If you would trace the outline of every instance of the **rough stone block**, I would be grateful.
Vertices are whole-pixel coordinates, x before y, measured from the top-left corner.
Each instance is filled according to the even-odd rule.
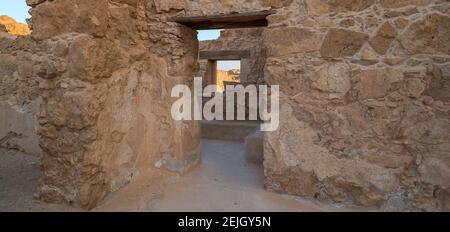
[[[362,47],[369,37],[367,34],[343,29],[330,29],[326,36],[324,41],[320,50],[321,55],[325,58],[330,58],[347,57],[355,55]]]
[[[262,165],[264,160],[263,139],[263,133],[259,131],[250,135],[245,138],[245,142],[246,158],[247,162],[252,163],[259,165]]]

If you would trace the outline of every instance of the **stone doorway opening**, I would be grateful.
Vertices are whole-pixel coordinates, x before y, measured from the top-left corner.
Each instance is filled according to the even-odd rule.
[[[223,120],[203,120],[201,123],[201,130],[202,138],[204,143],[208,140],[228,141],[235,144],[229,144],[229,146],[239,147],[241,143],[246,145],[242,146],[242,153],[235,149],[235,152],[244,155],[247,161],[253,162],[257,165],[262,167],[263,155],[263,146],[262,135],[259,131],[260,122],[247,119],[228,120],[226,117],[227,108],[226,103],[227,96],[226,87],[229,86],[243,85],[244,87],[258,83],[254,82],[248,82],[248,76],[252,69],[249,61],[256,58],[251,56],[251,50],[222,50],[228,47],[226,42],[218,46],[212,46],[205,50],[205,43],[211,43],[201,41],[199,56],[200,70],[198,76],[203,78],[203,86],[214,85],[217,87],[217,91],[222,93],[224,97],[224,107],[225,105]],[[244,101],[236,98],[233,106],[235,114],[239,104],[245,104],[246,114],[248,117],[249,111],[248,105],[250,96],[246,95]],[[236,35],[232,33],[229,36],[226,29],[218,40],[234,40]],[[203,97],[204,104],[213,98]]]
[[[226,15],[183,17],[173,18],[174,21],[196,30],[208,30],[217,29],[221,30],[219,38],[214,40],[199,41],[199,48],[198,59],[200,66],[198,76],[203,77],[203,85],[217,85],[218,91],[223,92],[226,85],[253,85],[264,84],[264,65],[265,61],[262,40],[262,34],[268,23],[266,17],[274,12],[268,11],[248,13],[238,13]],[[217,121],[201,121],[202,153],[203,166],[208,165],[214,166],[215,160],[225,165],[225,161],[220,161],[221,157],[217,157],[214,153],[219,153],[223,156],[228,156],[219,150],[228,151],[229,160],[234,160],[232,166],[240,166],[245,169],[251,170],[251,166],[256,167],[257,188],[263,189],[263,135],[260,131],[260,122],[247,120],[229,121],[225,120]],[[228,171],[233,170],[231,166]],[[238,169],[232,172],[239,172]]]
[[[204,66],[201,64],[206,64],[206,67],[201,67],[200,70],[201,70],[199,74],[204,74],[200,76],[204,78],[205,85],[217,85],[217,91],[221,92],[225,92],[225,87],[228,85],[236,85],[242,83],[241,76],[242,68],[241,64],[241,60],[200,60],[201,66]]]
[[[267,16],[273,13],[272,11],[260,11],[262,12],[241,13],[237,13],[226,15],[220,15],[193,17],[184,17],[176,19],[177,22],[197,30],[203,30],[220,29],[220,35],[218,39],[199,42],[199,54],[198,58],[200,65],[200,69],[197,76],[203,77],[203,86],[212,85],[217,85],[217,89],[221,92],[224,92],[226,86],[239,84],[245,87],[249,85],[256,85],[264,83],[264,65],[265,61],[262,42],[262,35],[264,28],[268,26]],[[246,144],[243,147],[246,152],[244,152],[247,161],[252,161],[262,167],[263,157],[263,134],[259,131],[260,121],[252,121],[247,118],[243,120],[229,121],[224,115],[224,120],[216,121],[208,121],[204,120],[201,124],[201,136],[203,140],[216,140],[229,141]],[[246,104],[246,114],[249,114],[248,102],[249,98],[248,94],[243,102],[239,102],[239,99],[235,99],[235,112],[238,104]],[[224,98],[227,98],[226,93],[224,93]]]
[[[200,122],[201,152],[202,164],[180,178],[176,185],[172,185],[164,191],[164,199],[155,202],[152,207],[157,210],[168,211],[210,211],[211,209],[219,211],[233,211],[243,209],[254,211],[267,210],[269,206],[265,202],[279,201],[284,202],[281,195],[266,192],[264,188],[263,151],[263,135],[259,130],[260,122],[247,120],[237,121],[208,121],[204,120]],[[225,85],[245,84],[262,84],[264,64],[265,60],[262,55],[262,33],[267,23],[268,12],[179,18],[174,20],[195,30],[206,30],[217,29],[221,30],[219,38],[213,40],[199,41],[198,54],[194,54],[200,64],[195,77],[203,77],[203,87],[210,85],[216,85],[219,92],[223,91]],[[203,104],[210,99],[203,98]],[[182,200],[177,196],[184,195]]]
[[[203,86],[216,85],[220,92],[224,91],[226,85],[242,84],[243,86],[264,84],[264,67],[265,61],[262,40],[262,34],[268,23],[266,17],[272,13],[267,11],[251,13],[195,17],[183,17],[174,20],[196,30],[203,30],[220,29],[220,37],[214,40],[199,41],[198,61],[200,65],[197,77],[203,77]],[[260,131],[260,121],[246,120],[234,121],[205,121],[200,122],[201,136],[202,165],[193,175],[199,177],[189,181],[200,186],[205,183],[220,187],[216,190],[212,189],[208,190],[214,192],[223,192],[219,189],[228,189],[231,195],[249,194],[253,193],[264,194],[263,155],[263,135]],[[238,103],[248,105],[249,95],[243,102],[235,102],[235,107]],[[240,201],[240,198],[228,200]],[[197,194],[202,195],[201,188]],[[187,191],[184,195],[191,196]],[[222,199],[229,199],[224,195]],[[248,114],[248,106],[245,113]],[[226,100],[226,93],[223,94]],[[204,99],[203,104],[208,100]],[[231,202],[239,204],[241,202]]]

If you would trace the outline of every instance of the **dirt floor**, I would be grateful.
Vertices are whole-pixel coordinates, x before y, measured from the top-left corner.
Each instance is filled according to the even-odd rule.
[[[340,207],[335,205],[327,205],[314,201],[297,197],[266,192],[263,187],[263,171],[262,166],[246,163],[244,153],[244,144],[240,143],[214,140],[203,140],[202,145],[203,164],[185,176],[173,177],[162,176],[157,180],[150,182],[142,175],[131,184],[119,191],[110,195],[103,203],[92,211],[154,211],[158,212],[171,211],[229,211],[233,212],[240,211],[248,211],[252,212],[263,211],[356,211],[361,210],[356,208],[352,209]],[[0,150],[0,211],[77,211],[78,209],[72,207],[44,204],[33,200],[33,195],[41,175],[38,166],[38,159],[19,152]]]
[[[19,151],[0,149],[0,212],[12,212],[49,211],[79,211],[78,209],[66,206],[48,204],[44,204],[34,200],[33,196],[38,185],[41,174],[39,167],[38,157],[27,155]]]

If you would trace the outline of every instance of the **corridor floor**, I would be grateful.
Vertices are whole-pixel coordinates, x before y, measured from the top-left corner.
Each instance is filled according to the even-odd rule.
[[[267,212],[337,211],[341,211],[345,209],[335,207],[296,197],[268,192],[264,190],[262,165],[249,164],[245,161],[244,144],[242,143],[214,140],[202,140],[202,164],[194,170],[186,175],[177,178],[169,184],[161,185],[160,192],[150,194],[151,190],[141,190],[148,194],[141,194],[130,197],[131,193],[136,194],[138,188],[132,186],[108,200],[103,205],[95,210],[99,211],[151,211],[162,212],[169,211],[184,212],[188,211],[203,212],[211,211],[216,212]],[[124,199],[129,203],[125,204]]]
[[[159,178],[154,178],[150,180],[143,175],[139,176],[135,181],[122,189],[112,194],[98,207],[92,211],[133,211],[154,212],[175,211],[179,212],[192,211],[203,212],[207,211],[230,212],[249,212],[272,211],[276,212],[329,211],[353,211],[359,209],[351,209],[322,204],[315,201],[296,197],[268,192],[264,190],[263,181],[263,167],[245,162],[244,143],[213,140],[202,140],[202,164],[185,175],[176,177],[163,175]],[[18,152],[0,150],[0,211],[77,211],[81,209],[62,205],[51,205],[33,200],[33,195],[37,187],[41,174],[38,168],[38,159]]]
[[[266,192],[263,185],[263,168],[254,164],[249,164],[245,161],[244,144],[240,143],[212,140],[204,140],[202,144],[202,151],[203,163],[199,168],[189,175],[181,179],[179,183],[168,188],[161,199],[153,203],[151,210],[156,211],[319,211],[318,207],[308,202],[303,202],[293,197]]]

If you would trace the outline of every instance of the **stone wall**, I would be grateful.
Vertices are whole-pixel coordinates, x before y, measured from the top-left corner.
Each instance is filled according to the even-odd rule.
[[[265,83],[281,85],[281,119],[279,131],[265,134],[265,182],[268,190],[315,198],[326,201],[380,207],[387,210],[450,210],[450,180],[450,90],[449,84],[450,44],[449,0],[254,0],[198,0],[194,1],[172,0],[94,0],[28,0],[33,18],[31,22],[35,49],[32,53],[32,68],[6,64],[8,73],[0,77],[21,77],[21,69],[39,80],[39,95],[43,98],[39,117],[39,141],[42,152],[41,160],[44,176],[39,192],[40,198],[47,201],[70,203],[92,208],[109,193],[127,184],[137,175],[152,177],[152,172],[165,170],[182,173],[199,163],[199,128],[196,122],[174,122],[170,115],[172,85],[192,83],[192,78],[198,70],[197,59],[198,46],[195,31],[168,20],[174,15],[209,15],[222,13],[259,11],[272,8],[276,10],[262,36],[267,58],[265,66]],[[11,53],[2,47],[0,66],[13,55],[19,57],[27,48]],[[10,46],[4,40],[0,40],[0,46]]]
[[[137,175],[145,175],[152,179],[152,174],[159,169],[180,173],[187,171],[199,162],[199,130],[196,122],[182,123],[173,121],[170,114],[171,102],[170,94],[173,85],[187,83],[190,75],[185,66],[192,66],[194,59],[193,55],[185,53],[186,48],[195,55],[197,44],[192,44],[192,48],[183,43],[183,37],[195,36],[195,32],[189,29],[174,26],[166,27],[163,23],[153,22],[148,15],[155,11],[154,1],[118,0],[100,0],[94,1],[82,0],[36,1],[28,0],[28,4],[32,7],[32,36],[40,46],[44,46],[47,54],[35,58],[34,67],[40,79],[40,88],[43,101],[39,118],[39,129],[40,145],[43,151],[41,163],[44,174],[38,194],[43,201],[74,204],[87,208],[93,208],[109,193],[126,185]],[[166,46],[171,46],[171,54],[163,55]]]
[[[274,15],[269,17],[271,27],[264,32],[264,42],[267,50],[266,81],[271,84],[279,84],[281,89],[281,121],[279,130],[265,135],[265,165],[266,187],[270,190],[315,198],[337,203],[350,203],[367,206],[375,206],[387,210],[450,210],[450,203],[450,88],[450,1],[414,0],[393,1],[389,0],[353,1],[306,0],[293,2],[286,8],[281,9]]]
[[[220,37],[215,40],[200,41],[199,51],[211,51],[234,50],[250,50],[250,58],[241,59],[241,70],[240,79],[242,83],[256,84],[260,84],[264,83],[264,74],[265,56],[262,44],[262,33],[265,28],[251,28],[247,29],[229,29],[221,31]],[[199,60],[200,66],[199,76],[204,77],[207,69],[207,60]]]
[[[0,116],[0,147],[8,149],[19,150],[30,155],[39,156],[39,151],[38,140],[36,131],[38,123],[37,118],[40,101],[38,87],[38,82],[33,76],[33,68],[32,57],[36,50],[33,42],[29,37],[15,36],[12,34],[15,24],[9,24],[5,25],[3,20],[7,17],[2,17],[0,20]],[[8,16],[9,22],[13,21]]]
[[[209,15],[234,12],[241,13],[264,10],[272,7],[277,13],[269,17],[269,26],[263,33],[264,48],[266,52],[265,79],[266,83],[281,85],[281,121],[279,131],[265,134],[265,182],[268,190],[314,198],[329,202],[378,207],[385,210],[449,210],[450,194],[450,134],[449,70],[450,58],[449,0],[345,0],[341,1],[321,0],[266,0],[254,1],[234,0],[230,1],[208,0],[190,1],[157,1],[161,10],[182,15]]]

